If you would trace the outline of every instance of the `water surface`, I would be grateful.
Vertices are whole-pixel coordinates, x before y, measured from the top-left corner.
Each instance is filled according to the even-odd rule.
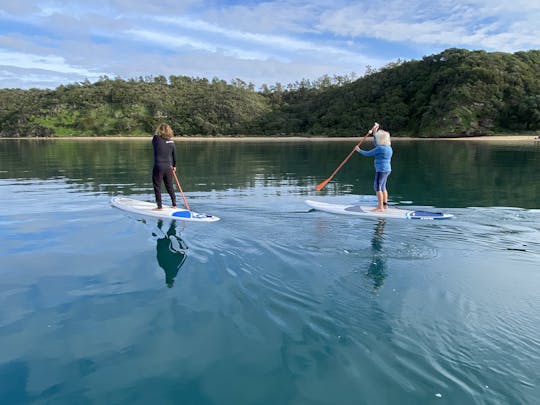
[[[114,194],[152,200],[150,141],[8,140],[0,141],[0,255],[0,403],[126,403],[245,404],[502,403],[535,403],[540,395],[540,316],[540,221],[537,174],[540,168],[538,143],[501,144],[440,141],[395,141],[393,171],[389,181],[392,202],[401,206],[441,210],[454,214],[455,220],[432,222],[348,217],[310,211],[304,200],[372,203],[372,160],[355,155],[322,192],[314,191],[352,149],[350,142],[178,142],[180,180],[192,209],[221,216],[221,222],[204,224],[166,221],[132,216],[110,206],[109,201]]]

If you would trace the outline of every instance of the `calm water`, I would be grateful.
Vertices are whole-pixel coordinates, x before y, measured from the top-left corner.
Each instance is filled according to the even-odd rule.
[[[392,201],[402,206],[439,209],[456,215],[455,220],[436,222],[364,219],[310,211],[304,200],[372,203],[372,160],[355,155],[322,192],[313,191],[353,148],[351,142],[178,142],[180,180],[192,209],[221,216],[221,222],[206,224],[161,221],[134,217],[110,206],[109,199],[116,194],[152,200],[150,141],[28,141],[2,140],[0,144],[0,404],[38,403],[325,404],[535,404],[540,396],[540,228],[539,195],[540,143],[488,143],[437,141],[397,141],[389,185]]]

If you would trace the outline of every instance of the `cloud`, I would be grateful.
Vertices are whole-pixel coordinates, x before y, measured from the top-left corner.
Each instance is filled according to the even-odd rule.
[[[219,46],[212,43],[203,41],[190,37],[179,35],[172,35],[146,30],[136,30],[126,30],[126,35],[159,44],[164,47],[171,48],[191,48],[197,50],[213,53],[222,53],[226,55],[237,57],[239,59],[244,59],[265,60],[270,58],[270,55],[259,52],[245,50],[225,45]]]
[[[73,75],[62,73],[58,73],[50,71],[44,71],[37,69],[11,68],[7,69],[0,67],[0,88],[52,88],[56,87],[61,83],[72,83],[84,80],[78,75]]]
[[[247,46],[255,46],[267,48],[272,48],[278,51],[292,52],[301,51],[318,52],[351,58],[361,59],[362,56],[341,47],[335,47],[311,41],[307,41],[290,36],[265,34],[231,29],[226,28],[200,20],[181,17],[174,18],[168,17],[160,17],[155,20],[168,23],[205,34],[217,34],[230,40],[240,41]]]
[[[5,67],[15,67],[21,69],[37,69],[59,73],[74,75],[91,78],[96,78],[105,73],[100,72],[94,72],[84,68],[72,66],[67,63],[64,58],[60,56],[50,55],[43,56],[0,49],[0,66]]]
[[[301,0],[251,1],[229,0],[225,2],[158,0],[143,2],[136,0],[96,0],[91,3],[41,0],[36,2],[10,2],[0,6],[0,54],[1,86],[18,76],[18,83],[30,83],[39,87],[40,79],[43,87],[85,79],[94,80],[103,75],[128,79],[136,76],[183,75],[225,79],[239,78],[257,84],[278,82],[289,83],[305,78],[314,79],[326,74],[362,73],[367,65],[377,68],[397,59],[413,59],[451,47],[512,52],[540,47],[540,2],[520,0],[412,0],[405,2],[398,0]]]
[[[452,1],[427,2],[421,1],[402,2],[394,0],[384,2],[385,7],[380,7],[382,3],[372,2],[370,6],[354,5],[323,13],[319,28],[340,36],[374,38],[390,42],[411,42],[420,45],[437,45],[457,47],[483,48],[488,50],[509,51],[521,49],[540,47],[540,29],[537,23],[540,19],[540,3],[533,4],[518,0],[511,5],[506,1],[479,0],[466,2]]]
[[[317,32],[313,25],[323,11],[329,6],[327,1],[292,1],[267,1],[258,3],[234,4],[222,7],[206,9],[199,14],[199,18],[214,24],[219,24],[225,27],[232,27],[236,30],[248,32],[255,32],[271,34],[281,34],[286,33],[292,35]],[[337,0],[330,7],[335,7],[341,1]]]

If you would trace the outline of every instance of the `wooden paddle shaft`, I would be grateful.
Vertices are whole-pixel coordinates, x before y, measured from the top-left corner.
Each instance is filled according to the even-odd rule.
[[[341,163],[327,179],[322,182],[316,187],[316,191],[319,191],[326,186],[337,173],[341,168],[349,159],[355,151],[356,147],[360,147],[370,133],[372,133],[374,128],[379,125],[376,122],[373,127],[364,135],[362,139]]]
[[[175,170],[171,166],[171,170],[175,179],[177,185],[183,199],[184,204],[186,208],[186,209],[190,210],[189,204],[188,204],[186,199],[179,181]]]

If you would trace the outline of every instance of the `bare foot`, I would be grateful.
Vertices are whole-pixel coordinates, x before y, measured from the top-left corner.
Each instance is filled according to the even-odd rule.
[[[377,208],[371,210],[371,212],[384,212],[384,209],[382,208],[377,207]]]
[[[164,209],[163,208],[157,207],[152,210],[160,211]]]

